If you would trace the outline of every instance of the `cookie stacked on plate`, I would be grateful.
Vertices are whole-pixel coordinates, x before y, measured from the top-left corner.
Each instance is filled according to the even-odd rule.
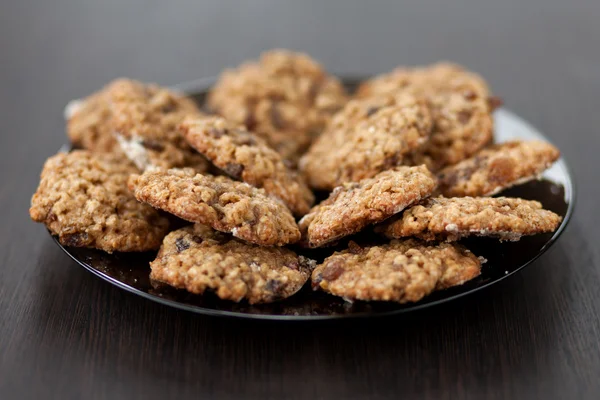
[[[66,110],[67,133],[76,150],[55,155],[46,162],[29,212],[33,220],[44,223],[63,245],[95,248],[109,252],[159,251],[149,273],[152,281],[199,294],[210,291],[225,300],[265,303],[290,297],[312,279],[312,287],[348,299],[414,302],[435,291],[462,284],[480,274],[482,260],[456,241],[468,236],[488,236],[504,240],[519,240],[521,236],[555,231],[562,219],[536,201],[494,196],[506,188],[536,178],[560,156],[558,150],[544,142],[511,142],[493,145],[493,109],[499,104],[481,77],[458,66],[445,63],[415,68],[401,68],[364,82],[351,97],[340,82],[307,55],[277,49],[263,54],[260,59],[223,72],[202,108],[183,95],[156,85],[120,78],[88,98],[70,103]]]

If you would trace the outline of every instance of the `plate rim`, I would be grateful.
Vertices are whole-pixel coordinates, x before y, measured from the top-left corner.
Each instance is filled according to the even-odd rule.
[[[48,231],[56,244],[76,263],[103,280],[119,288],[165,306],[171,307],[193,313],[217,317],[234,318],[249,320],[280,321],[315,321],[385,317],[397,316],[432,307],[464,297],[503,281],[536,261],[554,245],[565,230],[573,216],[577,200],[575,179],[562,152],[555,165],[560,165],[568,178],[564,187],[565,193],[565,198],[569,200],[566,212],[561,223],[555,232],[534,256],[514,270],[495,279],[463,292],[444,298],[421,304],[417,303],[411,307],[379,312],[363,312],[347,314],[313,315],[282,315],[264,314],[212,309],[171,300],[139,290],[119,280],[96,269],[78,259],[59,242],[57,237]],[[216,82],[217,77],[205,77],[170,86],[171,89],[188,94],[206,89]],[[530,123],[505,107],[502,107],[496,111],[504,114],[551,143],[553,142]],[[354,75],[338,75],[341,81],[353,84],[368,79],[364,76]],[[70,145],[66,144],[61,147],[59,151],[66,151],[70,150]]]

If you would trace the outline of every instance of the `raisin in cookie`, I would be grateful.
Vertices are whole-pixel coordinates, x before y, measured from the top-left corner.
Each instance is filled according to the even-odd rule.
[[[172,169],[168,170],[150,169],[140,175],[132,176],[129,181],[129,186],[138,200],[173,214],[188,221],[206,224],[217,230],[230,233],[243,240],[262,245],[284,245],[298,241],[301,237],[298,227],[290,211],[280,200],[268,196],[264,190],[255,188],[245,183],[234,181],[224,176],[217,177],[199,174],[192,169]]]
[[[439,63],[428,66],[411,68],[400,67],[389,73],[374,78],[362,84],[356,93],[359,98],[378,96],[389,93],[406,92],[417,93],[427,97],[431,106],[434,125],[429,142],[413,156],[412,163],[416,165],[424,163],[432,170],[436,171],[445,166],[454,164],[470,156],[493,140],[493,123],[492,112],[495,105],[487,84],[480,76],[457,65],[446,63]]]
[[[384,95],[379,97],[350,101],[343,110],[336,114],[325,132],[319,137],[300,161],[300,168],[310,185],[315,189],[328,190],[347,182],[353,182],[372,177],[378,173],[405,163],[405,156],[423,144],[429,136],[432,126],[431,114],[425,100],[407,93],[396,95]]]
[[[279,198],[287,205],[294,214],[301,216],[306,214],[314,202],[314,195],[300,176],[286,165],[280,154],[274,150],[261,138],[248,131],[242,126],[227,121],[220,117],[201,118],[189,119],[182,124],[181,129],[185,137],[190,144],[217,166],[234,178],[239,179],[256,187],[263,188],[266,192]]]
[[[350,300],[381,301],[394,301],[399,303],[416,302],[435,290],[459,285],[479,275],[481,270],[481,261],[467,249],[459,245],[446,243],[435,245],[424,244],[414,240],[399,241],[395,240],[388,244],[363,248],[350,241],[349,249],[334,254],[323,261],[312,273],[312,284],[314,289],[320,289],[337,296]]]
[[[426,240],[438,240],[455,241],[467,236],[485,236],[496,237],[502,240],[518,241],[522,236],[555,231],[562,219],[556,214],[543,208],[539,202],[515,198],[498,197],[500,198],[472,197],[448,198],[439,197],[426,199],[423,203],[405,210],[399,218],[385,223],[376,229],[391,238],[416,237]]]
[[[250,304],[271,302],[289,297],[301,289],[309,277],[315,265],[314,261],[298,255],[288,249],[277,247],[260,247],[246,243],[214,230],[206,225],[197,224],[171,232],[167,235],[155,260],[150,263],[152,280],[164,283],[179,289],[184,289],[195,294],[201,294],[208,290],[214,291],[219,298],[238,302],[246,298]]]
[[[425,166],[415,167],[409,167],[405,166],[382,172],[374,177],[337,187],[326,200],[314,207],[299,223],[303,236],[303,243],[310,247],[319,247],[359,231],[367,226],[381,221],[401,211],[411,205],[430,195],[436,187],[435,177],[429,172]]]
[[[124,153],[142,170],[150,166],[164,168],[189,167],[201,172],[205,171],[209,165],[206,159],[192,148],[184,139],[178,128],[179,124],[188,116],[198,116],[202,115],[193,101],[162,87],[152,84],[145,84],[131,80],[121,79],[111,85],[111,89],[108,94],[115,135]]]
[[[438,176],[440,183],[439,190],[445,197],[477,196],[490,196],[514,185],[522,183],[535,178],[552,165],[560,156],[559,150],[549,143],[538,141],[513,141],[491,146],[481,151],[471,158],[449,167],[439,172]]]
[[[82,150],[69,153],[60,153],[48,159],[41,174],[41,182],[31,201],[30,216],[34,221],[44,223],[53,234],[58,235],[59,240],[64,246],[93,247],[108,252],[119,251],[124,252],[153,250],[158,248],[169,227],[168,220],[151,207],[138,202],[127,188],[127,180],[130,174],[138,172],[135,167],[118,156],[109,154],[92,154],[87,151]]]
[[[306,150],[313,139],[321,133],[333,113],[341,108],[347,99],[344,88],[336,78],[330,75],[315,61],[307,55],[283,50],[273,50],[262,54],[260,60],[243,64],[236,69],[225,71],[209,94],[208,104],[211,109],[233,122],[243,124],[250,130],[262,137],[285,158],[295,163]]]

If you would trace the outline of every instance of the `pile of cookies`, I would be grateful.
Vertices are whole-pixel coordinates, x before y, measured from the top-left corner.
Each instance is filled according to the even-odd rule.
[[[362,83],[356,92],[350,95],[339,81],[306,54],[274,49],[258,59],[222,73],[203,106],[167,88],[120,78],[87,98],[70,103],[65,110],[68,136],[75,150],[53,156],[45,163],[30,211],[31,219],[45,224],[63,245],[95,248],[109,253],[159,251],[150,265],[152,282],[200,294],[209,291],[226,300],[266,303],[290,297],[311,280],[312,287],[351,300],[415,302],[434,291],[458,285],[480,275],[482,260],[456,241],[469,236],[488,236],[503,240],[519,240],[521,236],[555,231],[562,219],[536,201],[494,196],[505,188],[536,178],[560,156],[556,147],[536,141],[494,144],[493,111],[499,104],[481,77],[457,65],[442,63],[424,67],[400,68]]]

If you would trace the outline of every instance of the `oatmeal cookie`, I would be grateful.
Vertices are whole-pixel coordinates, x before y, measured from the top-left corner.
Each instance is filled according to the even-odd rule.
[[[439,189],[440,193],[447,197],[477,196],[491,196],[511,186],[522,183],[535,178],[552,165],[560,156],[559,150],[550,144],[542,141],[513,141],[494,145],[482,150],[474,156],[455,165],[446,168],[439,172],[438,176],[440,183]]]
[[[429,142],[413,155],[412,163],[416,165],[424,163],[432,170],[436,171],[447,165],[451,165],[471,156],[480,149],[491,142],[493,138],[493,123],[492,112],[498,101],[492,96],[486,83],[480,76],[457,65],[446,63],[439,63],[428,66],[411,68],[401,67],[389,73],[374,78],[362,84],[357,91],[357,98],[377,96],[389,93],[410,92],[426,96],[430,102],[434,125]]]
[[[390,238],[417,237],[424,240],[438,240],[455,241],[470,235],[496,237],[502,240],[518,241],[522,236],[555,231],[562,219],[556,214],[543,208],[539,202],[515,198],[462,197],[450,198],[439,197],[426,199],[422,204],[417,205],[405,210],[399,218],[385,223],[375,229]]]
[[[150,279],[196,294],[201,294],[208,290],[212,290],[222,299],[236,301],[247,299],[250,304],[271,302],[289,297],[302,288],[315,266],[315,261],[299,256],[289,249],[277,247],[260,247],[246,243],[214,230],[206,225],[196,224],[169,233],[166,237],[156,259],[150,263],[151,271]]]
[[[151,207],[138,202],[127,188],[127,180],[130,174],[138,172],[135,167],[118,156],[110,154],[92,154],[85,150],[68,153],[60,153],[47,160],[41,174],[41,182],[31,201],[30,216],[34,221],[44,223],[53,234],[58,235],[59,241],[65,246],[88,247],[96,248],[110,253],[114,251],[126,252],[154,250],[158,248],[169,227],[168,219]]]
[[[65,118],[67,122],[67,134],[73,146],[98,152],[120,152],[120,148],[113,134],[114,128],[108,98],[108,93],[113,89],[114,81],[98,92],[91,95],[84,99],[76,100],[70,102],[65,109]]]
[[[199,174],[190,168],[165,170],[157,169],[148,169],[141,175],[132,176],[129,181],[129,186],[138,200],[173,214],[188,221],[206,224],[219,231],[230,233],[243,240],[262,245],[284,245],[298,241],[301,237],[298,227],[290,211],[280,200],[271,197],[262,189],[255,188],[245,183],[234,181],[224,176],[217,177]]]
[[[115,135],[125,154],[142,170],[150,166],[165,168],[191,167],[200,172],[206,171],[209,164],[205,158],[189,146],[178,129],[179,124],[188,116],[201,116],[201,113],[193,101],[158,85],[146,84],[132,80],[120,79],[111,85],[111,89],[108,94],[114,127]]]
[[[208,104],[210,108],[230,121],[244,125],[250,130],[262,137],[285,158],[295,163],[306,150],[313,139],[319,135],[335,111],[339,110],[347,100],[344,88],[336,78],[330,75],[315,61],[305,54],[281,50],[273,50],[262,54],[260,60],[243,64],[236,69],[225,71],[211,91],[208,98]]]
[[[436,182],[435,177],[429,172],[425,166],[415,167],[409,167],[405,166],[382,172],[372,178],[365,179],[358,182],[345,184],[336,188],[326,200],[316,206],[305,216],[299,222],[304,244],[310,247],[319,247],[359,231],[368,225],[380,222],[396,213],[430,195],[435,188]]]
[[[288,167],[279,153],[274,150],[261,138],[248,131],[243,126],[229,122],[220,117],[208,117],[204,118],[188,119],[182,124],[181,129],[188,142],[213,163],[235,179],[239,179],[256,187],[263,188],[266,192],[279,198],[287,205],[294,214],[301,216],[306,214],[314,202],[314,195],[297,172]]]
[[[337,296],[350,300],[381,301],[394,301],[399,303],[416,302],[435,290],[459,285],[480,275],[481,261],[463,246],[445,243],[436,245],[423,244],[414,240],[394,241],[380,246],[361,247],[351,241],[348,249],[334,254],[323,261],[312,273],[312,284],[314,289],[320,289]]]
[[[372,177],[378,173],[405,163],[405,156],[426,142],[432,127],[431,114],[425,101],[408,93],[402,93],[395,95],[385,95],[373,98],[351,101],[338,113],[333,118],[327,129],[314,143],[307,154],[303,156],[299,164],[310,185],[315,189],[328,190],[347,182],[353,182]]]

